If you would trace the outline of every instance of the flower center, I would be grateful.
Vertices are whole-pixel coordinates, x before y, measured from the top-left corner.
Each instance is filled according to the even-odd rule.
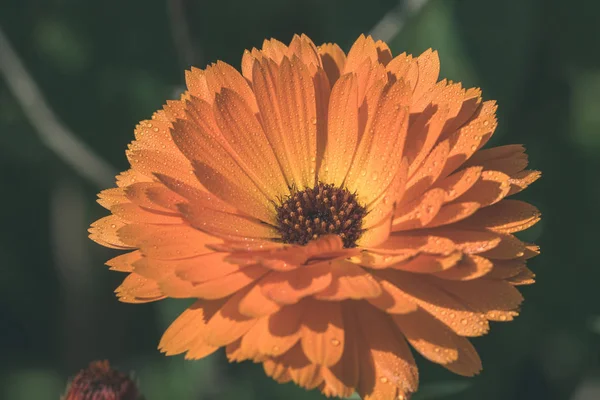
[[[322,235],[333,234],[339,235],[343,242],[345,248],[356,247],[356,242],[364,232],[362,228],[363,218],[367,213],[366,208],[359,204],[355,194],[350,193],[347,189],[336,187],[330,184],[319,183],[315,188],[299,191],[293,190],[289,196],[280,200],[280,204],[277,208],[277,214],[278,230],[284,243],[304,245]]]

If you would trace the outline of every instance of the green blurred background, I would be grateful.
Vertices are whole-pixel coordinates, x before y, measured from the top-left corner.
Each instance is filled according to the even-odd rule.
[[[535,286],[521,287],[526,299],[520,317],[511,324],[495,324],[490,334],[474,340],[484,362],[484,372],[474,379],[460,378],[419,358],[422,391],[414,399],[451,399],[600,400],[600,267],[597,260],[600,212],[600,2],[589,0],[434,0],[428,1],[344,0],[165,1],[0,0],[0,27],[59,119],[100,157],[120,171],[127,168],[124,150],[133,137],[133,126],[182,90],[184,68],[199,66],[221,59],[238,67],[243,49],[261,45],[266,36],[289,42],[293,33],[306,33],[317,43],[338,42],[346,51],[360,33],[368,32],[393,10],[400,11],[404,24],[387,25],[398,32],[389,43],[393,51],[419,53],[431,46],[441,52],[442,76],[482,88],[486,99],[498,99],[500,124],[491,144],[523,143],[528,149],[532,168],[542,170],[544,177],[520,196],[542,209],[543,221],[525,235],[542,246],[542,255],[529,263],[538,276]],[[101,184],[87,178],[88,170],[75,169],[52,151],[38,129],[52,127],[51,121],[31,121],[45,114],[25,111],[5,79],[0,79],[0,200],[2,228],[0,232],[0,398],[10,400],[56,400],[62,392],[67,378],[92,360],[108,358],[123,371],[134,371],[148,400],[251,399],[322,399],[320,394],[272,382],[257,364],[228,365],[222,353],[194,362],[161,356],[155,348],[164,329],[190,302],[183,300],[141,305],[120,304],[112,293],[123,276],[102,266],[117,253],[87,240],[87,225],[107,212],[94,202]],[[2,65],[9,63],[2,45]]]

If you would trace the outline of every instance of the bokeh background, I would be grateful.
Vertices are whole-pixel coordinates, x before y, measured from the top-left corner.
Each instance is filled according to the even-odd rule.
[[[97,191],[112,184],[112,172],[127,169],[124,150],[133,137],[133,126],[182,90],[184,69],[192,65],[200,67],[219,59],[238,66],[244,48],[259,47],[266,36],[289,41],[294,33],[306,33],[318,43],[333,41],[347,49],[360,33],[373,32],[389,40],[392,51],[419,53],[430,47],[439,49],[443,76],[482,88],[485,98],[499,100],[499,127],[491,145],[521,143],[527,147],[532,168],[542,170],[544,177],[520,196],[542,209],[543,221],[525,235],[542,246],[542,255],[529,262],[538,277],[535,285],[521,288],[526,298],[520,318],[509,324],[495,324],[490,334],[474,340],[484,362],[484,372],[474,379],[460,378],[419,358],[422,390],[414,399],[600,400],[600,266],[598,260],[600,208],[600,2],[588,0],[368,0],[147,1],[0,0],[0,210],[0,398],[10,400],[56,400],[64,390],[66,380],[93,359],[108,359],[122,370],[134,372],[148,400],[253,399],[321,400],[320,394],[272,382],[257,364],[228,365],[222,352],[196,362],[162,356],[155,348],[164,329],[189,302],[184,300],[141,305],[119,304],[112,292],[123,277],[102,264],[117,253],[87,240],[87,225],[106,213],[95,201]],[[36,90],[46,99],[49,110],[39,100]]]

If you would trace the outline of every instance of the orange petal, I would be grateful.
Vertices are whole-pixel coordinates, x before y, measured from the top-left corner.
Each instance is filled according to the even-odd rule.
[[[341,359],[344,347],[344,326],[341,307],[339,303],[326,301],[316,301],[308,299],[305,303],[305,312],[302,319],[301,336],[301,343],[303,352],[312,363],[325,366],[330,366],[334,365]]]
[[[402,262],[391,266],[391,268],[404,271],[416,273],[434,273],[448,270],[454,267],[461,259],[462,253],[458,251],[455,251],[446,256],[423,254],[418,255],[412,259],[406,262]]]
[[[222,212],[197,204],[182,204],[179,208],[183,216],[189,224],[200,230],[216,236],[250,238],[271,239],[280,237],[277,231],[273,226],[270,226],[252,218]]]
[[[487,319],[497,321],[503,321],[512,320],[514,316],[518,315],[517,309],[524,299],[515,287],[509,283],[503,281],[489,280],[484,279],[471,281],[442,281],[443,288],[473,310],[483,313]]]
[[[150,187],[145,190],[146,197],[157,207],[161,207],[166,210],[175,211],[179,211],[177,205],[185,202],[185,198],[173,191],[161,185],[157,186]]]
[[[165,190],[164,186],[157,182],[139,182],[128,186],[124,190],[127,199],[131,202],[142,208],[165,213],[169,213],[176,216],[178,213],[176,208],[170,207],[165,207],[156,203],[149,198],[148,193],[149,189],[154,189]],[[195,190],[200,190],[199,188],[189,186]],[[177,196],[180,201],[183,199],[179,196]],[[176,194],[172,195],[176,196]]]
[[[440,212],[445,196],[445,191],[441,189],[435,188],[428,191],[420,197],[401,207],[401,209],[396,211],[396,217],[392,223],[392,231],[395,232],[419,228],[427,225],[434,221],[436,216]]]
[[[494,205],[481,209],[470,218],[464,221],[461,225],[474,228],[480,227],[499,232],[506,233],[512,233],[524,230],[532,226],[540,220],[540,213],[537,208],[523,201],[513,200],[504,200]]]
[[[166,260],[187,258],[196,256],[207,253],[209,251],[206,246],[211,243],[219,242],[220,240],[185,225],[156,225],[130,224],[119,229],[118,234],[122,241],[139,248],[143,254],[149,257]]]
[[[319,180],[325,183],[330,183],[337,187],[341,186],[346,176],[354,154],[358,138],[358,115],[357,92],[357,82],[354,74],[346,74],[337,81],[332,90],[329,103],[328,120],[327,144],[319,173]]]
[[[262,51],[264,55],[272,60],[277,64],[281,63],[284,57],[288,52],[288,47],[284,44],[276,39],[269,39],[271,40],[264,39],[263,44]]]
[[[307,66],[312,65],[321,67],[321,60],[318,54],[317,48],[309,37],[304,34],[300,35],[295,34],[292,39],[289,46],[288,55],[290,58],[293,55],[297,56],[297,58]]]
[[[198,187],[200,186],[197,180],[192,173],[193,169],[188,160],[184,158],[174,157],[169,153],[160,151],[148,150],[144,149],[138,150],[132,145],[126,152],[127,157],[133,169],[134,169],[150,178],[154,178],[154,174],[161,174],[169,176],[175,176],[181,179],[187,184]]]
[[[209,89],[206,77],[205,71],[192,66],[189,71],[185,71],[185,77],[186,85],[190,94],[199,98],[203,99],[204,101],[211,102],[214,95]]]
[[[285,272],[273,271],[259,283],[262,289],[264,295],[279,304],[291,304],[295,303],[304,297],[320,292],[331,284],[332,276],[330,262],[322,262]]]
[[[515,286],[526,285],[533,284],[535,281],[535,275],[533,272],[526,268],[523,269],[523,270],[516,275],[508,279],[509,283]]]
[[[193,344],[197,348],[199,343],[195,343],[198,339],[202,340],[206,327],[206,322],[223,306],[224,300],[210,301],[198,300],[182,313],[169,327],[162,336],[159,346],[159,350],[167,355],[173,355],[182,353],[189,350]],[[206,350],[210,352],[205,355],[217,350],[219,347],[206,345]]]
[[[283,127],[286,134],[283,138],[288,156],[291,157],[290,164],[292,168],[293,182],[299,191],[314,186],[316,178],[317,117],[316,112],[315,87],[306,67],[295,55],[292,59],[284,58],[278,71],[277,88],[277,98]]]
[[[121,188],[112,188],[101,191],[98,195],[98,199],[97,201],[103,208],[109,209],[113,206],[120,203],[124,202],[128,202],[128,200],[123,189]]]
[[[189,107],[190,113],[194,113],[195,117],[177,121],[172,132],[173,139],[180,149],[193,163],[193,168],[199,181],[210,191],[229,204],[257,218],[269,219],[273,211],[268,207],[269,201],[267,196],[257,185],[260,180],[252,171],[248,169],[221,136],[212,115],[212,107],[202,100],[192,98]],[[164,174],[179,178],[183,175],[179,173],[174,175]]]
[[[257,284],[252,286],[249,291],[240,302],[239,309],[240,313],[246,316],[256,318],[274,314],[281,308],[278,304],[271,300],[262,293],[261,285]]]
[[[338,301],[349,299],[357,299],[378,297],[381,293],[381,288],[375,279],[367,272],[359,266],[347,261],[336,261],[331,265],[332,279],[331,285],[322,291],[314,297],[321,300]]]
[[[389,47],[386,43],[381,40],[379,40],[375,42],[375,46],[377,51],[378,59],[379,63],[383,64],[384,66],[388,64],[392,59],[393,57],[391,51]]]
[[[272,372],[279,370],[282,378],[288,376],[299,386],[310,390],[317,387],[322,383],[323,379],[321,372],[321,367],[310,362],[303,353],[299,343],[283,355],[274,359],[264,362],[265,371],[268,375],[281,382],[283,382]]]
[[[250,108],[253,113],[259,112],[254,95],[248,83],[236,69],[228,64],[218,60],[217,63],[209,66],[205,70],[205,74],[210,96],[209,99],[204,98],[203,100],[211,103],[215,100],[215,96],[225,90],[230,90],[236,92]]]
[[[356,72],[363,62],[368,59],[373,64],[378,63],[378,53],[376,45],[371,36],[367,36],[361,35],[355,42],[348,53],[345,65],[344,66],[343,74],[351,72]]]
[[[522,145],[506,145],[477,151],[465,164],[467,166],[477,165],[482,166],[486,169],[499,171],[511,175],[521,172],[528,164],[528,158]]]
[[[123,172],[116,176],[116,180],[117,186],[121,187],[125,187],[138,182],[151,182],[153,179],[153,177],[148,176],[137,170],[133,169],[128,170]]]
[[[536,181],[541,177],[541,172],[533,170],[526,170],[515,174],[510,177],[510,181],[511,187],[508,196],[515,194],[520,192],[526,188],[531,184]]]
[[[482,172],[482,167],[476,166],[474,167],[469,167],[459,171],[439,181],[435,186],[446,191],[445,204],[456,199],[469,190],[478,180]]]
[[[434,273],[433,275],[439,278],[451,280],[459,280],[463,281],[476,279],[486,275],[492,270],[494,266],[492,262],[486,258],[474,255],[464,255],[460,262],[450,269]]]
[[[507,196],[511,187],[510,182],[510,177],[502,172],[486,170],[482,172],[480,179],[463,195],[457,199],[458,201],[465,202],[475,202],[483,206],[493,205]]]
[[[482,230],[465,230],[455,229],[451,226],[429,230],[428,232],[436,236],[445,237],[451,240],[455,243],[457,249],[468,254],[475,254],[490,250],[498,245],[502,240],[499,234],[490,231]]]
[[[263,267],[258,265],[251,265],[225,276],[194,285],[193,290],[193,296],[206,299],[216,299],[226,297],[244,288],[258,280],[269,271]],[[179,277],[187,281],[187,275],[178,273]]]
[[[492,279],[505,280],[509,278],[513,277],[519,274],[524,269],[526,265],[526,261],[522,259],[515,259],[511,260],[493,260],[493,268],[486,276],[485,274],[485,279]]]
[[[419,73],[417,83],[413,93],[414,105],[418,110],[421,106],[419,101],[425,94],[428,91],[434,86],[437,81],[440,70],[440,64],[437,51],[433,51],[429,49],[416,58]],[[429,99],[425,99],[426,103]]]
[[[130,303],[143,303],[155,301],[163,299],[165,297],[155,281],[147,279],[135,273],[130,273],[115,291],[120,301]]]
[[[440,226],[449,225],[465,219],[473,215],[480,207],[479,203],[473,202],[462,202],[458,203],[452,203],[443,205],[435,216],[427,225],[428,228],[432,228]]]
[[[377,90],[373,93],[369,91],[367,98],[368,103],[376,108],[369,108],[369,115],[361,138],[345,181],[347,188],[352,192],[356,191],[363,202],[367,204],[381,195],[389,186],[401,166],[402,158],[398,157],[403,148],[408,127],[408,108],[410,100],[410,90],[401,80],[386,86],[381,93]],[[369,101],[371,95],[376,97]]]
[[[449,239],[425,233],[421,234],[416,232],[395,233],[388,238],[385,242],[381,244],[376,248],[369,250],[384,254],[409,254],[414,255],[414,253],[422,252],[436,254],[448,255],[456,250],[456,245]]]
[[[478,88],[470,88],[465,93],[460,84],[449,85],[444,92],[433,101],[443,104],[448,104],[451,110],[449,114],[451,118],[446,124],[443,131],[443,135],[449,132],[454,132],[469,121],[481,107],[482,100],[481,97],[481,90]],[[460,102],[455,101],[460,98]],[[448,101],[444,101],[447,97]]]
[[[361,303],[357,304],[355,315],[357,323],[362,331],[364,342],[359,345],[360,375],[357,391],[363,399],[394,399],[415,392],[418,386],[418,371],[411,353],[404,339],[399,336],[391,318],[370,305]]]
[[[410,301],[407,296],[391,283],[384,279],[377,277],[377,281],[379,282],[382,292],[379,297],[367,299],[371,304],[388,314],[404,314],[416,311],[418,307],[415,303]]]
[[[417,63],[412,56],[405,53],[402,53],[390,61],[386,67],[386,71],[393,76],[396,81],[401,79],[410,84],[411,88],[413,91],[417,83],[419,72]],[[412,112],[419,111],[423,111],[421,110],[415,110]]]
[[[318,52],[321,58],[321,60],[329,81],[333,87],[337,80],[341,76],[341,72],[344,68],[346,60],[346,56],[342,49],[336,44],[326,43],[318,47]]]
[[[433,362],[440,364],[458,374],[465,376],[473,376],[482,370],[481,362],[477,353],[469,341],[465,338],[457,335],[446,326],[438,321],[422,310],[403,315],[394,315],[393,320],[409,342],[421,355]]]
[[[212,346],[224,346],[233,342],[246,333],[257,321],[257,319],[247,317],[239,313],[239,305],[240,301],[247,292],[247,290],[243,290],[238,292],[227,300],[223,306],[208,320],[205,330],[205,341]]]
[[[448,116],[449,111],[447,107],[439,107],[431,105],[415,117],[415,121],[411,123],[408,129],[405,148],[403,154],[410,160],[409,175],[412,176],[417,169],[420,168],[423,162],[437,143]]]
[[[496,106],[494,101],[488,101],[483,103],[477,117],[472,120],[457,131],[449,135],[450,142],[453,143],[449,156],[448,161],[441,176],[446,176],[453,172],[474,154],[489,138],[494,131],[497,125],[497,121],[495,116]],[[464,166],[470,166],[473,164],[468,164]]]
[[[415,170],[414,174],[410,178],[406,186],[406,191],[403,198],[403,202],[407,202],[420,196],[433,186],[439,177],[446,162],[449,152],[449,142],[446,140],[439,143],[427,157],[423,161],[421,166]]]
[[[258,344],[259,351],[263,354],[271,356],[279,356],[285,353],[289,350],[297,343],[300,338],[301,320],[305,312],[305,303],[302,301],[295,304],[282,307],[279,311],[269,316],[267,330],[264,334],[264,340],[261,340]]]
[[[353,312],[348,311],[348,307],[344,307],[343,311],[344,315],[345,331],[344,349],[341,360],[335,365],[328,368],[322,368],[322,372],[325,382],[322,390],[325,395],[340,396],[350,396],[358,385],[359,369],[358,349],[360,332],[355,322]]]
[[[132,272],[134,268],[132,265],[135,262],[141,260],[142,256],[140,251],[133,251],[118,256],[113,258],[106,262],[106,265],[110,266],[112,270],[122,272]]]
[[[300,176],[300,172],[296,170],[297,166],[295,165],[296,159],[290,153],[292,148],[288,141],[287,137],[279,101],[277,84],[279,72],[278,66],[271,59],[263,59],[255,62],[253,66],[252,75],[253,88],[257,101],[260,112],[262,126],[270,144],[273,149],[286,180],[288,186],[291,186],[296,176]]]
[[[112,214],[124,220],[135,223],[142,223],[162,225],[170,225],[174,224],[177,225],[183,223],[183,219],[179,216],[172,213],[168,213],[153,211],[139,207],[138,205],[131,203],[123,203],[115,205],[111,209]]]
[[[106,247],[118,249],[132,249],[134,246],[122,240],[117,233],[122,227],[126,226],[126,223],[116,216],[110,215],[94,222],[89,229],[90,236],[89,234],[90,239]]]
[[[499,243],[490,250],[478,254],[487,258],[504,260],[518,258],[524,256],[526,248],[524,243],[518,239],[514,236],[509,234],[498,234],[501,239]]]
[[[442,322],[459,335],[470,337],[484,335],[490,327],[482,314],[478,312],[474,312],[454,297],[449,295],[444,291],[431,283],[430,279],[410,273],[398,271],[387,271],[378,271],[378,275],[387,280],[398,288],[402,295],[408,300],[416,304]]]
[[[260,181],[260,186],[266,193],[269,198],[274,199],[290,193],[288,187],[273,151],[261,126],[256,118],[255,113],[238,93],[225,88],[215,97],[214,110],[215,118],[220,130],[232,148],[246,166],[255,173]]]

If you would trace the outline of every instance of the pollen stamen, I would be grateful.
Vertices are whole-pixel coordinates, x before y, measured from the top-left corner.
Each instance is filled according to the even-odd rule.
[[[322,235],[337,234],[341,237],[346,248],[355,247],[357,241],[364,231],[362,227],[363,218],[366,214],[366,208],[359,204],[355,195],[344,188],[338,188],[330,184],[319,183],[315,188],[298,191],[292,190],[292,194],[285,198],[281,199],[277,211],[278,230],[284,243],[304,245]]]

